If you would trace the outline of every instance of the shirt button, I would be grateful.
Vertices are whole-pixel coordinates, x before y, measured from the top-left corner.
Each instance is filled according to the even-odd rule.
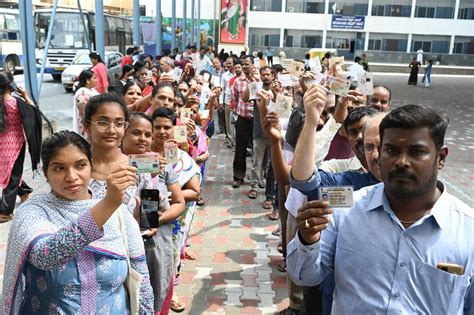
[[[402,262],[401,264],[400,262],[400,267],[404,267],[406,264]]]
[[[398,292],[393,295],[398,298],[400,295],[400,293]]]

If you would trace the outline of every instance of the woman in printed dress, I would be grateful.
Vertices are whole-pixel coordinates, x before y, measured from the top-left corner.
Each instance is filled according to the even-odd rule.
[[[150,274],[150,281],[153,289],[155,300],[154,304],[155,314],[162,315],[168,315],[170,311],[172,292],[173,292],[174,256],[173,234],[174,224],[171,223],[185,211],[185,201],[178,180],[176,173],[172,167],[166,163],[164,156],[160,156],[160,174],[154,174],[147,173],[140,175],[139,188],[152,189],[159,189],[160,195],[159,228],[146,236],[145,242],[151,246],[146,246],[146,251],[147,262]],[[129,124],[122,142],[122,149],[125,154],[146,154],[150,152],[150,147],[152,140],[152,123],[150,118],[144,114],[135,112],[130,114]]]
[[[123,196],[129,186],[136,184],[135,168],[125,165],[109,173],[107,177],[108,192],[102,200],[93,199],[89,191],[88,186],[92,170],[92,159],[89,144],[79,135],[70,131],[62,131],[54,134],[43,143],[42,152],[43,171],[51,187],[51,193],[37,195],[20,206],[9,233],[0,314],[96,314],[100,313],[113,314],[125,314],[130,312],[130,300],[124,284],[128,271],[127,254],[130,260],[131,267],[144,276],[140,289],[139,314],[153,314],[153,293],[150,285],[143,244],[140,238],[138,225],[126,208],[122,203]],[[124,236],[120,230],[118,211],[124,216]],[[124,237],[128,244],[126,249]]]
[[[173,230],[175,251],[175,270],[180,269],[181,259],[184,259],[185,246],[190,231],[190,227],[195,213],[196,203],[199,200],[201,175],[199,166],[195,162],[185,151],[178,149],[178,162],[171,165],[178,176],[178,182],[181,188],[186,204],[186,208],[182,215],[172,222],[174,226]],[[170,108],[159,108],[152,114],[153,130],[153,135],[152,150],[165,157],[165,143],[173,140],[173,128],[176,123],[176,115]],[[171,309],[176,312],[183,311],[185,307],[184,303],[180,301],[178,297],[174,295],[171,302]],[[179,282],[179,276],[175,281],[176,286]]]
[[[100,94],[95,90],[96,82],[96,76],[91,70],[87,69],[83,70],[79,76],[79,82],[73,101],[73,131],[74,131],[82,136],[87,139],[84,127],[84,110],[87,103],[91,97]]]
[[[22,181],[23,167],[27,142],[29,146],[29,151],[32,158],[32,167],[35,171],[39,160],[41,141],[41,117],[35,117],[36,112],[33,103],[25,90],[21,88],[17,91],[24,99],[13,96],[16,86],[9,74],[0,71],[0,105],[2,107],[3,118],[0,117],[0,159],[0,183],[2,190],[2,194],[0,206],[0,223],[12,220],[17,196],[19,194],[23,201],[33,190]],[[28,141],[24,140],[26,135]]]

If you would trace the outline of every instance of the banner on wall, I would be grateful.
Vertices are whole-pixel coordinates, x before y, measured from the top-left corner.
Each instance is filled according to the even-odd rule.
[[[248,0],[220,0],[220,38],[219,42],[227,44],[245,44],[246,35],[247,13],[247,8]]]
[[[354,29],[363,30],[364,28],[365,20],[365,16],[349,16],[337,15],[333,15],[332,18],[332,22],[331,27],[334,29]]]

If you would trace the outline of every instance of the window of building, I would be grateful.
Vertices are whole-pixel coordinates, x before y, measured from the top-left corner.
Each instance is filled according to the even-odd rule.
[[[463,0],[465,1],[460,1],[458,15],[458,19],[466,19],[473,20],[474,18],[474,0]]]
[[[455,41],[453,53],[456,54],[474,54],[474,37],[457,37],[459,36],[455,37]]]
[[[280,46],[280,29],[254,28],[249,28],[250,40],[250,45],[255,46],[261,46],[265,47],[270,46]]]
[[[392,51],[405,52],[407,48],[408,39],[408,35],[404,34],[395,34],[373,33],[369,33],[369,41],[368,50],[383,51]]]
[[[284,30],[284,47],[308,48],[322,48],[322,32],[318,31],[304,30]]]
[[[343,2],[335,2],[333,1],[329,3],[329,14],[350,15],[368,15],[368,1],[356,0],[346,0]],[[332,9],[335,8],[335,10]]]
[[[450,19],[454,18],[454,14],[455,2],[454,0],[418,0],[416,3],[415,13],[415,17],[422,18],[439,18]]]
[[[438,53],[449,53],[450,37],[448,36],[431,36],[417,35],[413,35],[412,48],[411,46],[412,51],[416,51],[421,49],[425,52]]]
[[[253,0],[251,1],[251,5],[250,7],[252,11],[258,11],[277,12],[281,12],[282,8],[282,0]]]
[[[372,16],[391,16],[406,17],[410,17],[411,13],[411,0],[374,0],[372,7]]]
[[[320,0],[309,0],[305,1],[297,0],[287,0],[286,11],[286,12],[295,13],[309,13],[324,14],[325,6],[325,2]]]

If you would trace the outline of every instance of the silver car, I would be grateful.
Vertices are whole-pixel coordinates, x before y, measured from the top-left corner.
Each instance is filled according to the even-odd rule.
[[[89,52],[79,52],[75,57],[72,62],[62,73],[61,77],[61,81],[63,86],[67,92],[72,92],[80,74],[84,69],[91,68],[92,64],[89,57]],[[110,86],[117,80],[116,78],[121,76],[122,70],[120,64],[123,57],[122,53],[109,51],[105,53],[105,62],[107,69],[107,73]]]

